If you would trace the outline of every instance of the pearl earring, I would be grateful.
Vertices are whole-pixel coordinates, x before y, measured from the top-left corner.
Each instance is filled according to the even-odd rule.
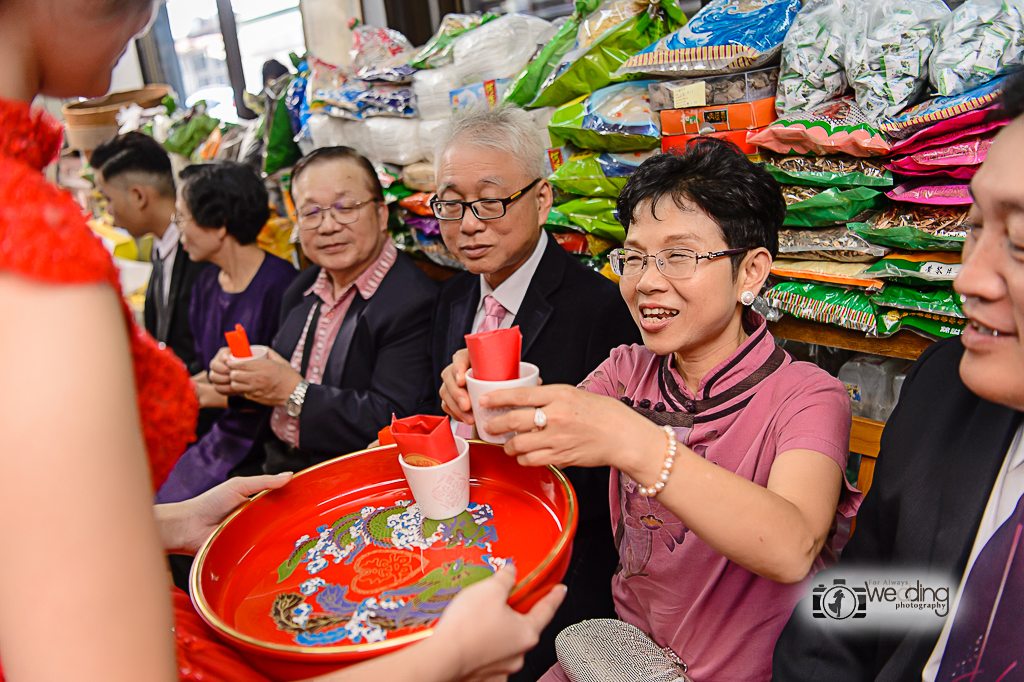
[[[746,306],[750,306],[754,301],[756,297],[755,292],[747,290],[741,294],[741,303]]]

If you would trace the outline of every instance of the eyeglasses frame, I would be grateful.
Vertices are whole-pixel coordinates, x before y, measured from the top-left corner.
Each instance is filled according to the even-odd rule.
[[[700,254],[691,249],[676,247],[663,249],[653,254],[645,254],[635,249],[621,247],[612,251],[630,251],[639,255],[644,259],[639,273],[631,275],[616,275],[622,278],[631,278],[641,276],[645,273],[648,259],[654,258],[658,271],[668,279],[687,279],[693,275],[679,276],[669,275],[662,270],[660,254],[670,251],[685,251],[693,254],[695,258],[694,273],[697,265],[702,260],[714,260],[724,257],[749,252],[756,247],[748,247],[711,252]],[[609,262],[614,274],[614,267],[611,254],[609,254]]]
[[[303,216],[296,210],[296,224],[299,230],[306,231],[318,230],[322,227],[324,219],[323,214],[330,213],[333,219],[340,225],[347,225],[355,223],[358,219],[358,215],[356,215],[356,219],[348,222],[341,222],[333,212],[334,208],[340,201],[334,203],[327,207],[316,205],[311,205],[320,211],[322,217],[317,225],[312,227],[303,227],[301,223]],[[382,202],[380,198],[372,198],[366,201],[356,202],[350,206],[341,207],[347,209],[357,211],[366,205]]]
[[[479,199],[474,201],[468,202],[449,200],[439,200],[436,195],[431,198],[429,202],[434,217],[440,220],[451,222],[461,220],[465,217],[465,211],[467,206],[478,220],[495,220],[506,216],[508,204],[509,205],[519,199],[540,182],[543,178],[537,178],[525,187],[506,198],[502,199],[495,198]],[[502,203],[502,214],[498,216],[488,217],[482,217],[478,213],[475,205],[482,202],[493,202],[496,201]],[[439,216],[435,206],[440,203],[453,204],[457,204],[462,206],[462,214],[457,218],[443,218]]]

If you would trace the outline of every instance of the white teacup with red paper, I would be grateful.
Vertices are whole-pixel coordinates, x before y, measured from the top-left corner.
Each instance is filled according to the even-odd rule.
[[[233,359],[241,361],[247,361],[264,358],[268,353],[268,347],[264,345],[250,345],[245,329],[241,324],[236,324],[234,331],[225,332],[225,337],[232,354]]]
[[[522,337],[518,325],[505,329],[466,335],[465,339],[470,357],[471,368],[467,373],[467,390],[469,394],[478,437],[487,442],[503,444],[514,434],[495,435],[487,431],[486,424],[491,419],[507,412],[510,408],[487,409],[479,407],[479,397],[495,391],[514,388],[535,386],[539,385],[539,369],[533,364],[521,362],[521,351]]]
[[[399,461],[413,496],[424,518],[436,520],[450,519],[465,511],[469,503],[470,476],[469,461],[469,445],[466,440],[453,435],[446,417],[418,415],[391,422],[391,435],[400,450]]]

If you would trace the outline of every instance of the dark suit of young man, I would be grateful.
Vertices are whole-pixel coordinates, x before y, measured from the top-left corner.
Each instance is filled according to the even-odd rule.
[[[1023,415],[1015,409],[979,398],[960,380],[959,367],[965,349],[958,338],[931,345],[912,368],[902,388],[900,400],[884,430],[873,484],[858,514],[855,532],[842,554],[840,568],[855,566],[926,569],[948,575],[952,586],[961,583],[990,494]],[[839,631],[813,627],[797,614],[792,617],[778,640],[773,657],[773,682],[918,682],[939,638],[939,629],[892,635],[849,635]],[[815,583],[829,580],[827,571],[815,576]]]
[[[641,343],[639,331],[614,283],[575,260],[553,238],[549,238],[514,321],[522,333],[522,360],[537,365],[545,384],[561,383],[577,385],[621,344]],[[563,628],[589,618],[615,618],[610,581],[618,563],[618,554],[613,541],[609,505],[609,469],[569,467],[564,471],[577,492],[581,514],[568,572],[564,580],[569,589],[564,603],[542,635],[541,644],[527,655],[524,669],[510,680],[536,680],[555,662],[554,638]],[[450,363],[454,353],[465,346],[464,336],[472,331],[480,300],[481,276],[463,272],[445,281],[439,296],[433,324],[432,352],[436,397],[442,370]]]
[[[158,320],[156,297],[158,295],[156,277],[151,277],[146,293],[146,303],[144,311],[144,322],[146,330],[159,341],[164,342],[185,364],[193,375],[205,369],[197,364],[195,345],[189,318],[193,285],[198,275],[210,264],[205,262],[193,262],[180,244],[178,244],[171,269],[169,291],[165,308],[166,321]]]

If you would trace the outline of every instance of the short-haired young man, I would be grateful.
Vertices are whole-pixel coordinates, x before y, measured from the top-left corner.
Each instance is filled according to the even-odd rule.
[[[144,317],[146,330],[158,340],[166,344],[186,365],[191,373],[195,374],[205,368],[197,366],[193,336],[190,329],[189,312],[193,283],[208,263],[192,262],[179,243],[180,233],[174,221],[175,205],[175,183],[169,156],[160,144],[144,133],[132,132],[103,141],[89,159],[95,171],[96,185],[107,201],[116,226],[123,228],[137,239],[151,233],[154,237],[152,261],[154,267],[147,290]]]

